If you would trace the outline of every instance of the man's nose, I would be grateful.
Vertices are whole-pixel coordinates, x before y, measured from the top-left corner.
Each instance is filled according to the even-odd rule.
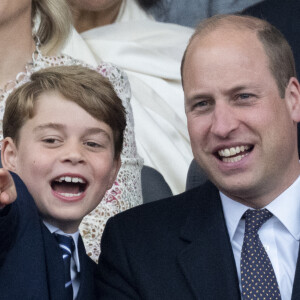
[[[235,110],[234,111],[234,107],[230,106],[230,104],[224,103],[221,104],[217,103],[214,110],[212,117],[211,132],[215,135],[220,138],[227,138],[230,134],[230,133],[234,131],[238,128],[239,122],[238,117]]]

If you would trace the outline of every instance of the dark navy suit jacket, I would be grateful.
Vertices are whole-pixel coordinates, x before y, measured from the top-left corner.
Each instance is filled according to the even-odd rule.
[[[13,174],[17,189],[18,197],[16,201],[1,212],[0,225],[0,299],[14,300],[25,299],[34,299],[43,300],[52,299],[62,300],[65,298],[63,262],[61,252],[54,237],[45,226],[40,218],[33,199],[20,179]],[[77,299],[95,299],[94,278],[94,273],[96,265],[86,254],[81,237],[78,242],[81,271],[80,276],[80,287]]]
[[[101,243],[102,249],[98,266],[97,283],[103,299],[173,299],[187,300],[192,299],[219,299],[234,300],[241,299],[237,274],[233,253],[223,213],[221,202],[217,188],[208,181],[206,184],[177,196],[133,208],[110,219],[105,229]],[[293,299],[300,299],[300,268],[298,263],[296,273],[293,294]]]

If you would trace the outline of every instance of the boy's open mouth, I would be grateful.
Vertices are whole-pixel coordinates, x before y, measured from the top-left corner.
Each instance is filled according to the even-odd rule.
[[[69,197],[80,196],[86,189],[88,185],[87,181],[84,179],[80,177],[74,176],[61,176],[56,178],[51,181],[51,187],[53,191],[62,195],[62,196]]]
[[[252,145],[243,145],[239,146],[227,148],[226,148],[218,150],[215,154],[216,157],[222,161],[228,163],[232,163],[240,161],[241,159],[247,155],[253,150],[254,146]]]

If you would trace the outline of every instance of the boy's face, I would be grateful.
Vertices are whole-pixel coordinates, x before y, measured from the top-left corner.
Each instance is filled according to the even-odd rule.
[[[35,116],[27,121],[21,129],[18,147],[17,148],[10,138],[6,138],[3,143],[2,155],[4,167],[18,174],[24,182],[34,199],[43,219],[66,232],[72,232],[76,231],[83,217],[93,210],[99,203],[105,193],[113,184],[120,165],[120,160],[114,158],[114,143],[112,129],[107,124],[96,119],[75,103],[67,100],[58,93],[43,93],[36,103]]]

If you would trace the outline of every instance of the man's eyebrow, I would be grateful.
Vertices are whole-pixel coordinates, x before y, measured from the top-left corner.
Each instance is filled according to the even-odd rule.
[[[208,94],[210,93],[205,93],[197,92],[196,93],[189,97],[186,97],[186,101],[184,102],[189,103],[193,103],[193,102],[198,100],[207,99],[207,100],[212,98],[212,95]]]
[[[253,89],[254,87],[249,85],[249,86],[244,85],[240,85],[238,86],[237,86],[229,90],[228,93],[233,94],[231,93],[236,93],[244,90],[251,89],[249,88]]]
[[[231,88],[224,92],[224,93],[229,95],[240,92],[242,91],[251,89],[252,90],[257,90],[261,89],[257,86],[255,85],[238,85],[238,86]],[[203,99],[209,99],[213,98],[212,94],[205,92],[196,92],[190,97],[186,98],[186,101],[189,102],[195,101]]]

